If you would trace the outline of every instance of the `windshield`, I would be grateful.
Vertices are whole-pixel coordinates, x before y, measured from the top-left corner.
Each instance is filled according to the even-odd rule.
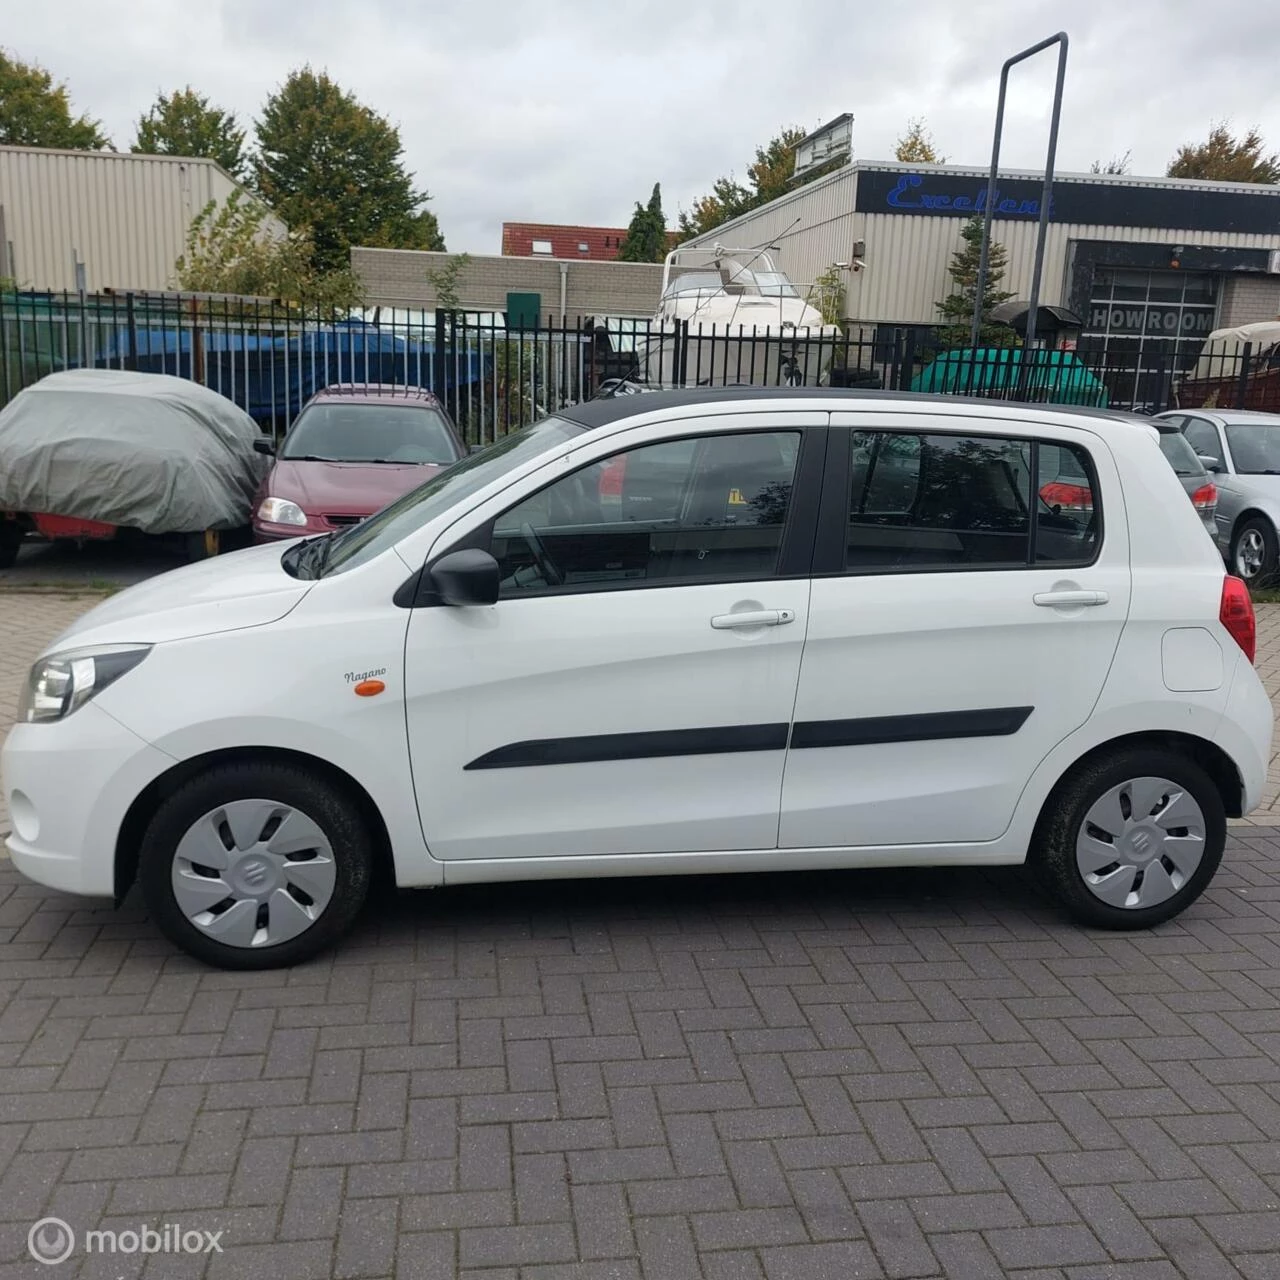
[[[754,276],[757,288],[762,295],[788,297],[797,297],[798,293],[786,275],[780,272],[754,271]]]
[[[502,439],[435,476],[358,525],[333,535],[324,562],[324,576],[355,567],[377,556],[459,502],[542,453],[583,432],[578,424],[550,417]]]
[[[372,463],[447,464],[459,458],[459,449],[440,410],[425,404],[323,401],[311,404],[299,415],[282,446],[280,458]]]
[[[1159,446],[1161,451],[1179,477],[1190,477],[1204,475],[1205,470],[1188,441],[1179,431],[1159,431]]]
[[[1235,470],[1243,474],[1280,474],[1280,418],[1275,424],[1263,423],[1227,423],[1225,427],[1226,436]]]
[[[719,292],[724,284],[718,271],[689,271],[673,279],[668,287],[667,295],[701,292],[699,291]]]

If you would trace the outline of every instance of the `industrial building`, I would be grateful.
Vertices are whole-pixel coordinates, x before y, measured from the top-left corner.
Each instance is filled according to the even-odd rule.
[[[184,250],[189,226],[211,200],[220,204],[243,187],[211,160],[177,157],[0,146],[0,275],[14,279],[21,289],[41,291],[159,291],[173,287],[175,262]],[[272,217],[267,226],[281,234],[285,226]]]
[[[1280,315],[1280,187],[1126,176],[1062,174],[1054,182],[1040,301],[1067,308],[1081,320],[1079,345],[1110,358],[1143,363],[1147,354],[1193,355],[1211,330]],[[857,161],[689,242],[734,247],[779,246],[775,256],[794,282],[811,282],[838,263],[845,286],[845,314],[852,323],[880,328],[931,326],[938,320],[938,304],[953,288],[947,269],[961,243],[962,222],[985,208],[988,173],[973,167]],[[1008,264],[1002,288],[1025,300],[1029,291],[1043,178],[1039,173],[1000,172],[994,206],[993,240],[1006,248]]]

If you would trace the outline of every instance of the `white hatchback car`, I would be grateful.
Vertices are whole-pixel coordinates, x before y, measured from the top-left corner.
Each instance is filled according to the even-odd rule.
[[[214,964],[244,969],[294,963],[331,943],[349,927],[379,869],[403,887],[555,877],[908,865],[1035,863],[1064,907],[1089,925],[1133,929],[1169,919],[1200,895],[1221,861],[1227,820],[1259,802],[1269,755],[1273,709],[1252,667],[1255,621],[1246,588],[1225,569],[1148,425],[1095,412],[850,392],[743,389],[630,395],[571,408],[456,464],[364,523],[335,534],[240,552],[135,586],[87,613],[36,662],[2,761],[14,863],[35,881],[81,894],[122,897],[136,878],[157,923],[177,945]]]

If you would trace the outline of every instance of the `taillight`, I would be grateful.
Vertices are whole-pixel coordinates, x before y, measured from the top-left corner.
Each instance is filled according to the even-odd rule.
[[[1040,498],[1050,507],[1056,507],[1063,511],[1092,511],[1092,495],[1090,487],[1065,482],[1055,481],[1044,485],[1039,491]]]
[[[1254,662],[1256,649],[1256,624],[1253,604],[1247,585],[1239,578],[1228,575],[1224,580],[1220,604],[1220,622],[1240,647],[1250,662]]]
[[[1192,501],[1197,510],[1203,512],[1216,506],[1218,495],[1216,485],[1210,482],[1199,487],[1192,495]]]

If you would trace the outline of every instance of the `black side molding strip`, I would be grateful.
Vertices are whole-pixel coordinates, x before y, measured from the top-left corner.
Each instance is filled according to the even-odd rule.
[[[1005,736],[1016,733],[1033,711],[1033,707],[1011,707],[925,714],[798,722],[793,727],[790,746],[794,749],[819,748],[976,737]]]
[[[787,746],[788,724],[777,723],[585,736],[555,739],[531,740],[509,744],[484,754],[463,767],[469,770],[601,762],[658,757],[782,750]]]

